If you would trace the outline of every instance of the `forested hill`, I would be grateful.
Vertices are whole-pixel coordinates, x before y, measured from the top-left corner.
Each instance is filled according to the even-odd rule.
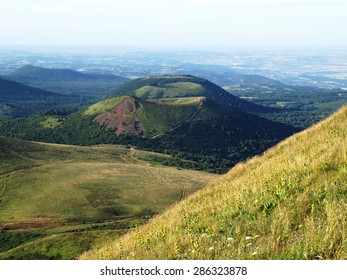
[[[40,89],[28,86],[17,82],[5,80],[0,78],[0,116],[21,117],[26,116],[50,109],[73,109],[79,106],[85,102],[84,98],[74,95],[64,95]]]
[[[3,79],[0,78],[0,101],[9,101],[16,100],[20,101],[31,100],[40,100],[50,98],[57,98],[62,97],[62,95],[44,90],[39,89],[28,86],[20,83]]]
[[[182,97],[203,96],[222,104],[248,112],[253,113],[261,113],[278,111],[280,109],[275,109],[259,105],[253,103],[239,98],[227,92],[223,89],[210,81],[190,75],[182,75],[172,76],[166,75],[168,76],[158,76],[142,78],[134,80],[123,85],[108,94],[111,97],[125,95],[129,95],[139,97],[145,99],[154,99],[165,98]]]
[[[50,69],[29,65],[22,67],[7,75],[5,79],[8,79],[26,84],[35,87],[63,94],[77,94],[82,96],[86,96],[90,98],[97,97],[100,101],[100,96],[105,97],[108,92],[129,81],[129,79],[115,75],[93,74],[83,73],[68,69]]]
[[[112,79],[117,80],[128,81],[128,79],[119,76],[109,75],[103,75],[83,73],[76,71],[68,69],[52,69],[34,66],[30,65],[27,65],[22,67],[7,75],[7,77],[24,82],[27,81],[54,81],[59,80],[63,81],[70,80],[81,80],[79,81],[88,80],[99,80]]]

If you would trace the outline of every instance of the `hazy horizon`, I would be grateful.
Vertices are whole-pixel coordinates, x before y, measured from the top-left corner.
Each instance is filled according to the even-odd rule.
[[[347,47],[347,19],[345,15],[347,8],[347,2],[340,0],[240,0],[131,0],[34,0],[30,1],[20,0],[2,0],[0,33],[1,37],[0,47],[22,46],[91,47],[149,49],[218,49],[250,49],[342,49]]]

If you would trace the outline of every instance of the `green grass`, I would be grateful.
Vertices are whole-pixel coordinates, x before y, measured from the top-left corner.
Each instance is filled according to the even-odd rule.
[[[135,117],[143,124],[145,129],[144,136],[147,137],[151,137],[164,132],[187,120],[198,107],[200,98],[186,98],[158,100],[158,102],[141,100],[133,97],[126,96],[122,96],[105,100],[97,103],[86,109],[82,114],[84,116],[96,116],[105,112],[111,112],[126,99],[133,104],[135,109],[131,114]]]
[[[179,201],[204,186],[206,182],[217,176],[197,171],[180,170],[172,167],[161,166],[161,162],[170,159],[170,156],[127,148],[120,146],[102,145],[87,147],[37,143],[23,141],[0,137],[0,230],[0,259],[71,259],[91,248],[97,243],[122,234],[130,228],[142,223],[154,214],[162,212],[170,205]]]
[[[164,98],[153,101],[151,101],[159,104],[176,105],[183,105],[198,104],[204,100],[204,97],[186,97],[184,98]]]
[[[97,246],[98,242],[105,242],[112,238],[116,238],[125,233],[127,230],[98,230],[79,232],[78,230],[71,232],[59,232],[59,229],[55,229],[54,234],[46,231],[41,231],[41,236],[38,232],[32,241],[28,238],[21,238],[25,233],[29,236],[27,231],[21,234],[16,232],[12,232],[4,235],[11,235],[15,238],[20,241],[20,245],[16,244],[11,239],[7,240],[15,247],[0,253],[0,259],[68,259],[72,259],[86,250]]]
[[[347,253],[347,141],[347,106],[336,114],[311,128],[293,136],[267,151],[263,156],[256,157],[237,165],[221,178],[177,205],[173,206],[147,224],[132,231],[115,241],[109,242],[100,248],[83,254],[80,259],[347,259]]]
[[[87,108],[83,113],[84,116],[92,116],[103,113],[105,112],[113,109],[124,100],[125,97],[123,96],[119,97],[117,97],[105,100],[97,103]]]
[[[188,120],[198,107],[198,103],[192,102],[184,103],[182,100],[182,103],[169,102],[165,103],[144,102],[142,107],[140,107],[137,115],[140,121],[144,124],[145,129],[145,137],[151,137],[161,133],[165,132],[174,127]]]
[[[174,82],[176,83],[171,83],[160,86],[153,86],[147,85],[140,88],[135,91],[135,96],[140,98],[151,99],[167,98],[180,97],[184,94],[184,96],[198,96],[202,94],[205,90],[203,86],[199,84],[190,82]]]
[[[52,129],[58,127],[61,123],[61,121],[57,118],[53,117],[49,117],[44,121],[43,121],[40,123],[44,129],[45,128]]]

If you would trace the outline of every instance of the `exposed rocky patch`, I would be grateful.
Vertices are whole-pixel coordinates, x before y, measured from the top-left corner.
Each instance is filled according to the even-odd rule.
[[[135,102],[128,97],[125,97],[123,101],[116,106],[112,111],[103,113],[98,116],[93,120],[101,125],[105,125],[107,129],[114,130],[116,135],[118,136],[122,134],[141,135],[144,133],[144,125],[140,122],[138,118],[134,113],[136,110],[136,106]]]

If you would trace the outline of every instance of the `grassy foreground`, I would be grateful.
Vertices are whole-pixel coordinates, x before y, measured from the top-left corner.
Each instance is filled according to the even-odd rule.
[[[307,130],[293,136],[267,151],[263,156],[253,158],[245,163],[238,164],[219,180],[193,195],[181,203],[173,206],[147,224],[134,230],[115,241],[106,242],[101,248],[92,250],[81,255],[79,259],[347,259],[347,106],[326,120]]]
[[[71,259],[101,242],[124,234],[128,229],[145,222],[153,215],[161,212],[170,205],[183,199],[193,192],[201,188],[216,175],[195,171],[189,171],[161,165],[169,156],[161,154],[141,151],[120,146],[103,145],[88,147],[36,143],[0,137],[0,259]]]

